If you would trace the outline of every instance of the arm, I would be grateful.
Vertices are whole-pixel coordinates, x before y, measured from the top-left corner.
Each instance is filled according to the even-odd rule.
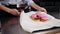
[[[47,12],[45,8],[39,6],[33,2],[34,3],[30,4],[33,8],[39,10],[37,11]]]
[[[4,6],[5,5],[0,5],[0,9],[12,14],[13,15],[17,15],[15,16],[19,15],[19,12],[16,10],[11,9]]]
[[[33,8],[39,11],[46,12],[47,12],[45,8],[39,6],[32,1],[34,0],[24,0],[28,2],[28,5],[32,6]]]

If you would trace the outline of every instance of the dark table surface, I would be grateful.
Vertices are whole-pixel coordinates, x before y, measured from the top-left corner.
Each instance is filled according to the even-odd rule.
[[[19,23],[19,17],[8,17],[4,19],[4,21],[3,19],[1,23],[4,23],[0,25],[2,26],[0,27],[5,27],[15,24]]]
[[[2,24],[1,28],[2,26],[2,34],[30,34],[30,33],[25,32],[22,28],[19,21],[19,17],[12,17],[14,18],[6,17],[9,19],[4,20],[4,24]]]

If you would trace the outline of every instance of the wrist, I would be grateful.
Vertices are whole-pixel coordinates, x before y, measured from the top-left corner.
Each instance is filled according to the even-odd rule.
[[[37,10],[40,11],[41,11],[41,7],[38,7]]]
[[[10,8],[5,7],[4,5],[0,5],[0,9],[6,11],[10,10],[8,9]]]

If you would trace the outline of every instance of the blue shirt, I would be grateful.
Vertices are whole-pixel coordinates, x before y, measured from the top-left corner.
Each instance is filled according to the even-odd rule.
[[[33,0],[24,0],[24,2],[29,4],[29,5],[33,3]]]
[[[1,3],[6,4],[17,4],[19,2],[23,0],[0,0],[0,5]],[[31,0],[24,0],[25,3],[26,1],[29,5],[34,2]]]
[[[0,0],[0,4],[17,4],[17,1],[19,0]]]

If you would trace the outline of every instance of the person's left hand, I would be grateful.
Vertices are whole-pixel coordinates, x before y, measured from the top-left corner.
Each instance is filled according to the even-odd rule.
[[[39,11],[47,13],[47,10],[45,8],[41,7]]]

